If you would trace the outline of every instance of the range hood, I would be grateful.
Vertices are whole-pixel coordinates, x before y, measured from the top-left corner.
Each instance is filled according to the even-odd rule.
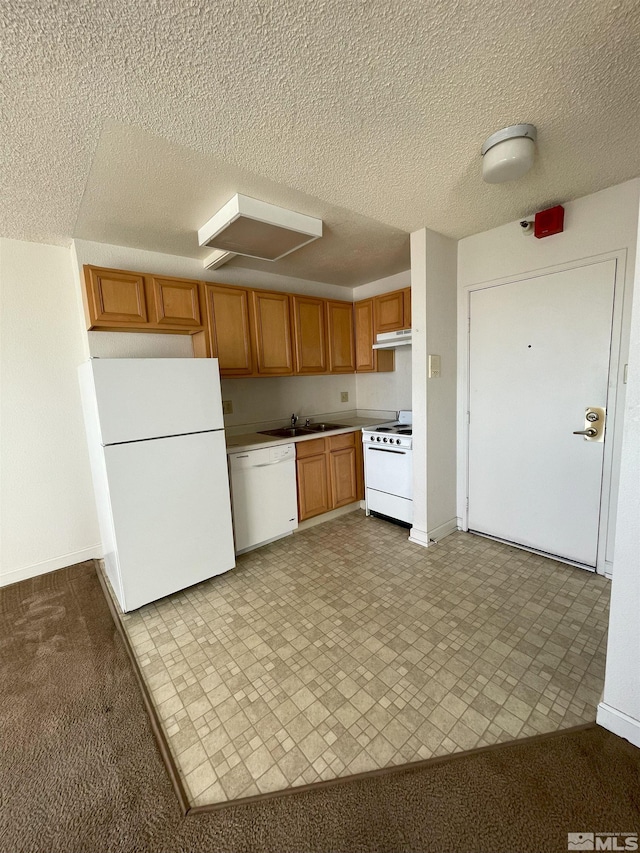
[[[412,329],[405,329],[396,331],[378,334],[376,338],[376,343],[373,344],[373,349],[393,349],[402,346],[411,345],[412,339],[411,337],[412,333]]]
[[[236,193],[204,226],[198,230],[198,244],[218,250],[219,258],[215,253],[206,259],[210,268],[214,268],[235,255],[240,255],[265,260],[276,261],[322,236],[322,220]]]

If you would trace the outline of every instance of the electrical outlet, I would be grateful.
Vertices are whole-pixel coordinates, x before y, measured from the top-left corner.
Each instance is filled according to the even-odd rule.
[[[342,403],[345,403],[349,401],[349,394],[347,391],[343,391],[342,393],[341,391],[340,398]]]
[[[222,404],[223,414],[229,415],[228,414],[233,414],[233,404],[231,400],[226,400],[228,401],[223,401]]]

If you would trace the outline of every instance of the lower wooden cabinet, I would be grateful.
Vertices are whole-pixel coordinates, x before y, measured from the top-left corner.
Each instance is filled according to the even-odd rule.
[[[361,431],[320,439],[298,442],[296,446],[299,520],[302,521],[363,499],[363,480],[361,438]]]

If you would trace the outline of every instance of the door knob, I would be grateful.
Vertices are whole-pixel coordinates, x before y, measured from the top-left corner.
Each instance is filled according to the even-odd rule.
[[[606,421],[606,409],[602,407],[590,406],[585,411],[585,416],[584,429],[572,432],[575,435],[583,435],[585,441],[601,443],[604,441]]]

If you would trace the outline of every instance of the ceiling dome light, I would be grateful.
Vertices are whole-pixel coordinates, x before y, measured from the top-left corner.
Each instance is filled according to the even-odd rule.
[[[518,179],[528,172],[533,163],[537,134],[536,127],[530,124],[518,124],[503,129],[491,135],[482,146],[481,152],[483,159],[483,178],[486,183],[499,183]]]

